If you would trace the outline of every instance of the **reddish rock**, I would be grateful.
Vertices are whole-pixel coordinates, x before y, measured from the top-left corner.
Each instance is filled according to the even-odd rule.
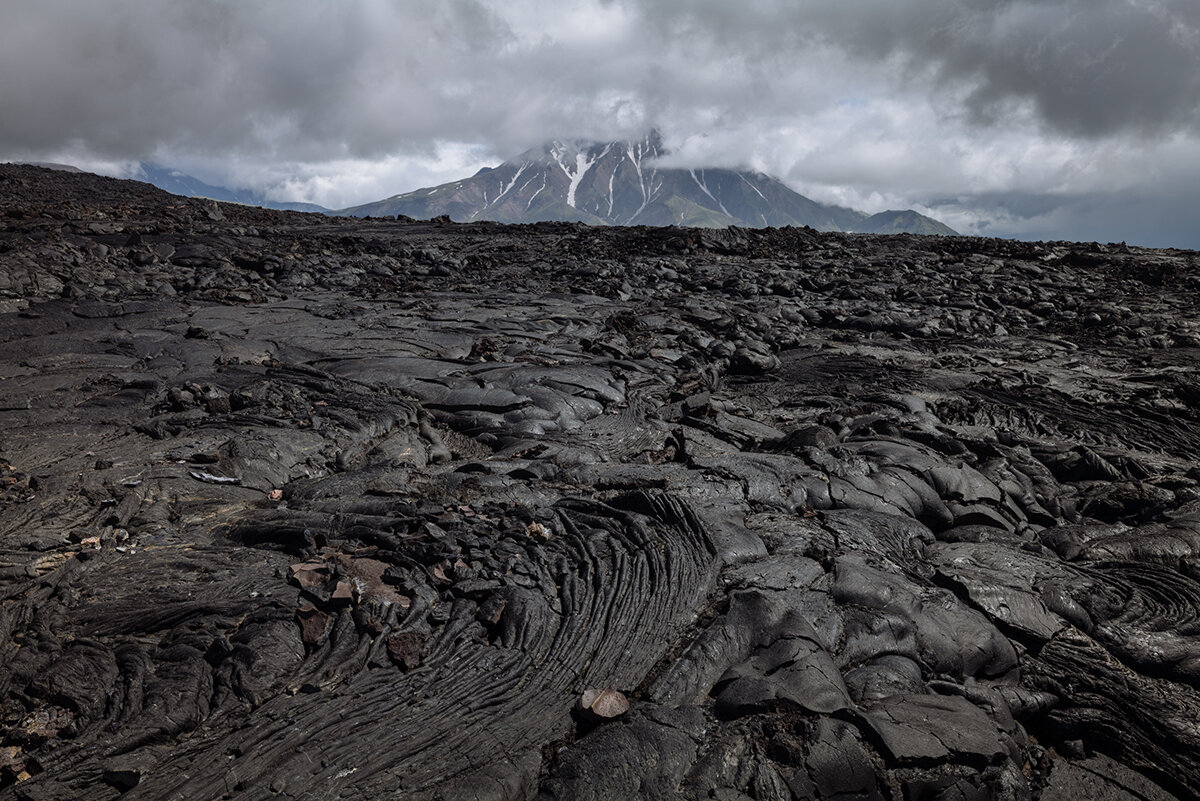
[[[424,637],[416,632],[399,632],[388,637],[387,644],[388,655],[397,666],[406,671],[411,670],[418,666],[421,660],[421,651],[424,641]]]
[[[328,635],[332,620],[330,615],[319,610],[311,604],[303,604],[297,609],[296,616],[301,628],[302,641],[307,645],[314,647],[321,645]]]
[[[302,589],[323,585],[328,579],[330,574],[329,567],[322,561],[310,560],[310,561],[291,565],[289,569],[291,581]]]

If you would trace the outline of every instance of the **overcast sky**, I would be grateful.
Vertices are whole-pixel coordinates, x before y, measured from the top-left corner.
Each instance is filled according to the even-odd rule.
[[[1061,238],[1200,248],[1200,2],[1193,0],[508,0],[14,0],[0,3],[0,160],[54,160],[116,174],[138,159],[174,166],[216,184],[264,189],[274,197],[342,207],[469,175],[550,138],[623,139],[659,127],[679,164],[749,166],[776,175],[809,197],[870,211],[914,206],[965,232],[1039,239]]]

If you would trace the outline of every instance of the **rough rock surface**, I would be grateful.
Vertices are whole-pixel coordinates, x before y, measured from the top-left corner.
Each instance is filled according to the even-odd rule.
[[[569,223],[514,227],[321,218],[171,197],[140,184],[3,165],[0,191],[0,798],[35,799],[952,799],[1183,799],[1200,795],[1200,380],[1200,277],[1193,254],[1109,245],[821,234],[808,230],[597,229]],[[580,699],[589,692],[629,702],[585,715]]]

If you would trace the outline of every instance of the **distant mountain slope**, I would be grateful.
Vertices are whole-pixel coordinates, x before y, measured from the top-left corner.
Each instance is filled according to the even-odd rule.
[[[807,225],[822,231],[865,231],[868,224],[902,226],[897,229],[921,233],[955,234],[941,223],[911,211],[883,213],[901,216],[879,220],[849,208],[822,204],[800,195],[775,178],[748,170],[661,168],[654,163],[665,152],[657,132],[639,141],[600,143],[550,141],[494,168],[485,168],[469,178],[338,211],[351,216],[392,216],[400,214],[422,219],[444,215],[461,222],[481,220],[516,223],[550,220],[579,221],[592,224],[774,227]]]
[[[957,235],[956,231],[937,220],[920,214],[911,210],[889,210],[872,215],[861,222],[855,230],[859,232],[879,234],[908,233],[932,235]]]
[[[329,210],[316,204],[272,201],[265,198],[259,193],[248,190],[233,190],[228,188],[209,184],[183,172],[164,166],[142,162],[131,178],[149,183],[170,193],[190,197],[202,197],[220,201],[240,203],[276,209],[325,213]]]

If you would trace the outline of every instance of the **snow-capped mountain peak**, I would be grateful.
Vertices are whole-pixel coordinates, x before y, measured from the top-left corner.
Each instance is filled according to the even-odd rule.
[[[532,148],[492,169],[481,170],[471,178],[345,210],[346,214],[375,216],[401,214],[418,218],[429,218],[445,214],[458,221],[535,222],[545,220],[581,221],[593,224],[637,225],[740,226],[752,227],[808,225],[821,230],[868,230],[868,215],[854,210],[821,204],[801,196],[776,179],[755,171],[730,169],[659,167],[658,160],[667,153],[658,131],[652,131],[640,139],[610,142],[556,139]],[[914,213],[914,217],[891,218],[890,228],[920,218],[923,232],[954,233],[949,228]]]

